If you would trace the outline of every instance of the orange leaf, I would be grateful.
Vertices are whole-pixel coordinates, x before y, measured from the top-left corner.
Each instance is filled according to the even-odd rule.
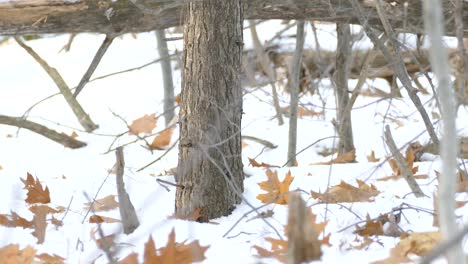
[[[277,171],[272,171],[267,168],[266,174],[269,180],[262,182],[258,183],[261,189],[268,192],[265,194],[260,194],[255,197],[264,203],[267,203],[275,201],[276,204],[288,204],[288,194],[290,185],[294,179],[290,171],[287,172],[283,181],[281,182],[279,181]]]
[[[171,140],[172,133],[174,129],[173,127],[169,128],[168,128],[156,136],[152,142],[150,146],[150,149],[154,150],[155,149],[161,150],[168,146],[170,144]]]
[[[44,190],[40,182],[37,178],[35,180],[33,177],[30,173],[27,173],[27,178],[25,179],[21,179],[21,180],[24,184],[24,189],[28,190],[27,195],[27,199],[26,197],[25,201],[30,204],[37,203],[44,203],[42,204],[50,203],[50,195],[49,190],[46,186]]]
[[[0,214],[0,225],[2,225],[8,227],[16,227],[31,228],[33,227],[33,223],[20,216],[14,212],[11,212],[11,215]]]
[[[46,253],[42,253],[42,254],[36,256],[36,258],[42,261],[42,263],[55,264],[59,264],[64,263],[65,259],[62,257],[54,254],[52,255]]]
[[[205,259],[204,255],[209,246],[205,247],[200,246],[197,240],[192,242],[188,244],[175,242],[175,233],[174,228],[169,235],[167,243],[165,247],[160,248],[156,251],[154,242],[150,235],[149,241],[145,244],[144,263],[147,264],[189,264],[193,262],[197,262],[202,261]]]
[[[129,127],[129,134],[133,135],[137,135],[141,133],[147,134],[151,134],[152,130],[156,127],[156,122],[158,118],[154,115],[156,114],[152,114],[150,115],[145,115],[133,121],[131,125]]]
[[[118,207],[119,205],[117,201],[116,203],[115,197],[117,196],[113,195],[109,195],[105,197],[97,200],[93,202],[86,203],[85,205],[85,209],[88,210],[92,205],[92,211],[96,212],[101,211],[107,211],[112,210]]]
[[[114,218],[103,216],[97,215],[93,215],[89,217],[89,223],[113,223],[120,222],[120,220]]]
[[[379,194],[380,193],[373,184],[368,185],[361,181],[357,179],[358,187],[355,187],[343,181],[340,182],[340,184],[329,188],[325,193],[317,193],[312,191],[311,194],[312,198],[317,199],[323,202],[330,202],[334,203],[347,202],[358,202],[371,201],[371,198]]]
[[[4,247],[0,248],[0,259],[3,263],[14,264],[18,263],[25,264],[32,264],[34,260],[36,252],[36,249],[32,248],[33,247],[28,246],[22,250],[19,249],[19,245],[15,244],[11,244]]]
[[[326,162],[323,162],[313,163],[313,165],[326,165],[337,164],[350,163],[355,162],[356,156],[355,154],[355,150],[352,150],[352,151],[342,154],[336,157],[336,158]]]
[[[380,161],[380,158],[376,158],[375,156],[375,152],[372,150],[370,155],[367,156],[368,163],[369,162],[376,162]]]
[[[253,248],[256,249],[259,255],[257,256],[264,258],[274,258],[283,263],[287,262],[286,261],[287,249],[287,245],[288,245],[286,240],[282,240],[276,239],[269,237],[268,237],[264,239],[269,242],[271,245],[271,250],[268,250],[264,248],[255,245]]]
[[[78,136],[78,134],[74,131],[73,131],[70,136],[72,138],[77,138]]]
[[[249,158],[248,157],[249,162],[252,167],[266,167],[264,168],[273,167],[280,167],[278,166],[277,166],[265,163],[261,162],[263,163],[258,163],[255,159]]]
[[[382,235],[384,234],[383,227],[383,223],[377,219],[378,220],[374,220],[370,219],[369,215],[367,215],[365,224],[361,227],[357,226],[356,229],[355,233],[359,234],[361,236],[375,236]]]

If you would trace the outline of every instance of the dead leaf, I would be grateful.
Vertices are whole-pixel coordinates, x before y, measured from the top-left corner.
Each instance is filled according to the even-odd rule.
[[[3,168],[0,164],[0,170],[3,170]]]
[[[258,183],[261,189],[267,191],[267,194],[260,194],[255,197],[264,203],[267,203],[275,201],[276,204],[288,204],[288,194],[290,185],[294,179],[290,171],[287,172],[283,181],[281,182],[279,181],[277,171],[272,171],[267,168],[266,174],[269,180]]]
[[[249,145],[249,144],[244,141],[241,141],[241,148],[243,149]]]
[[[322,202],[340,203],[343,202],[361,202],[372,201],[371,197],[372,198],[380,193],[374,185],[369,185],[357,179],[358,187],[355,187],[343,181],[340,182],[340,184],[329,188],[325,193],[319,193],[311,191],[311,195],[313,199],[318,199]]]
[[[400,175],[394,175],[390,176],[384,177],[377,179],[377,181],[381,181],[396,180],[400,179],[403,177]],[[424,174],[419,174],[412,176],[416,179],[427,179],[428,177],[428,175]]]
[[[33,223],[20,216],[14,212],[11,212],[11,215],[0,214],[0,225],[2,225],[8,227],[16,227],[31,228],[33,227]]]
[[[313,110],[312,110],[299,106],[297,109],[297,116],[300,118],[307,117],[305,116],[317,117],[322,116],[324,115],[323,111],[318,112]],[[286,114],[290,114],[290,107],[288,106],[281,108],[281,111]]]
[[[24,185],[24,189],[28,190],[27,195],[27,196],[25,200],[28,204],[40,203],[47,204],[45,203],[50,203],[50,195],[48,187],[45,187],[45,189],[43,189],[42,185],[38,179],[39,178],[34,179],[32,175],[29,173],[27,173],[27,178],[25,179],[21,179]]]
[[[2,263],[11,264],[21,263],[22,264],[32,264],[34,260],[36,252],[36,249],[32,248],[33,247],[28,246],[22,250],[21,251],[18,244],[11,244],[4,247],[0,248],[0,259]]]
[[[55,227],[59,227],[63,226],[63,221],[55,218],[53,215],[51,221],[50,219],[51,225],[52,223]]]
[[[116,234],[113,234],[107,235],[103,237],[98,238],[96,234],[98,233],[98,229],[96,227],[95,229],[91,229],[90,234],[90,236],[95,242],[98,247],[99,248],[104,251],[109,250],[112,246],[116,237]]]
[[[283,263],[287,262],[286,261],[287,249],[287,245],[288,245],[286,240],[275,239],[270,237],[265,238],[265,240],[269,242],[271,244],[271,248],[272,249],[268,250],[259,246],[254,245],[253,247],[258,253],[258,257],[265,258],[274,258]]]
[[[190,264],[194,262],[199,262],[205,260],[205,256],[204,255],[209,246],[204,247],[199,244],[198,239],[185,245],[185,241],[181,243],[177,243],[175,239],[175,232],[173,228],[169,236],[166,246],[156,249],[155,243],[150,235],[149,238],[144,247],[144,264]],[[124,264],[134,264],[138,263],[137,253],[132,253],[117,263]]]
[[[468,192],[468,180],[466,176],[464,175],[464,171],[460,170],[458,172],[457,179],[456,192]],[[441,175],[441,173],[435,170],[436,177],[439,178]]]
[[[180,105],[181,99],[181,98],[180,94],[179,94],[175,96],[175,102],[179,105]]]
[[[372,262],[375,264],[389,264],[407,262],[411,260],[407,256],[411,253],[415,254],[419,256],[424,256],[434,248],[442,239],[440,232],[422,232],[420,233],[412,233],[407,237],[401,239],[399,243],[392,249],[389,257],[383,260]]]
[[[109,195],[105,197],[97,200],[93,202],[85,203],[85,207],[83,207],[87,210],[89,210],[91,205],[92,205],[92,211],[96,212],[114,210],[112,209],[118,208],[119,204],[117,203],[115,199],[116,195]]]
[[[33,222],[32,220],[34,230],[32,233],[33,236],[37,238],[38,242],[36,243],[41,244],[44,242],[45,238],[47,224],[46,219],[47,214],[49,213],[49,208],[51,207],[40,205],[38,206],[32,206],[28,209],[34,214]]]
[[[154,115],[156,114],[152,114],[150,115],[145,115],[133,121],[131,125],[129,127],[129,134],[133,135],[137,135],[141,133],[147,134],[151,134],[152,130],[156,127],[156,122],[158,118]]]
[[[170,144],[171,140],[172,133],[174,129],[174,127],[170,128],[168,128],[156,136],[150,145],[150,149],[152,150],[157,149],[157,150],[161,150],[168,146]]]
[[[355,149],[351,151],[338,156],[334,159],[331,160],[327,162],[322,162],[314,163],[311,165],[327,165],[336,164],[351,163],[355,162],[356,157],[355,153]]]
[[[78,134],[74,131],[73,131],[70,136],[72,138],[77,138],[78,136]]]
[[[98,215],[93,215],[89,217],[89,223],[113,223],[122,222],[119,220],[114,218]]]
[[[64,263],[65,259],[62,257],[55,254],[51,255],[46,253],[42,253],[42,254],[36,256],[36,258],[40,261],[39,264],[43,263],[44,264],[60,264]]]
[[[416,174],[418,170],[418,166],[413,167],[414,162],[415,158],[414,152],[412,148],[408,148],[406,152],[406,155],[405,160],[408,167],[412,170],[413,174]],[[401,173],[397,163],[396,160],[392,159],[389,159],[388,162],[395,176],[401,176]]]
[[[375,152],[372,150],[370,155],[367,156],[368,163],[369,162],[379,162],[380,160],[380,158],[376,158],[375,156]]]
[[[365,224],[362,226],[356,226],[356,230],[353,232],[365,237],[372,236],[376,236],[383,235],[384,233],[383,229],[384,221],[381,221],[383,220],[378,218],[376,219],[370,219],[370,215],[367,215]]]
[[[267,168],[271,167],[275,167],[279,168],[279,166],[269,164],[265,163],[261,162],[263,163],[258,163],[255,159],[249,158],[248,157],[249,162],[252,167],[263,167]]]

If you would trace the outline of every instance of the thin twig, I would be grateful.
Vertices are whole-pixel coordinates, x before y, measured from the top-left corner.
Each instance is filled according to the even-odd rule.
[[[91,76],[92,75],[99,64],[102,58],[113,41],[115,37],[114,35],[107,34],[104,40],[95,55],[92,61],[87,70],[80,81],[74,92],[73,97],[74,95],[75,99],[89,81]]]
[[[137,170],[137,172],[139,172],[145,169],[155,163],[162,159],[165,156],[176,146],[179,141],[179,139],[177,139],[162,155],[153,161],[145,165]]]
[[[36,60],[47,73],[54,82],[59,89],[61,93],[74,113],[76,117],[80,123],[87,132],[91,132],[98,128],[98,125],[94,124],[94,123],[89,116],[83,109],[71,92],[69,87],[58,71],[52,67],[43,59],[30,47],[23,42],[19,37],[15,37],[16,42],[30,55]]]

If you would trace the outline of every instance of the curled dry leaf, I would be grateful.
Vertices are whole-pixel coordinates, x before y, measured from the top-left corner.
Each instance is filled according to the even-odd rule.
[[[326,162],[321,162],[311,164],[313,165],[326,165],[337,164],[352,163],[356,161],[356,159],[355,150],[352,150],[352,151],[345,153],[336,157],[336,158]]]
[[[2,225],[8,227],[14,227],[31,228],[33,227],[33,223],[20,216],[14,212],[11,212],[11,215],[1,214],[0,215],[0,225]]]
[[[119,204],[118,203],[115,199],[116,195],[109,195],[105,197],[92,202],[85,203],[85,207],[83,207],[87,210],[89,210],[92,205],[92,211],[96,212],[114,210],[112,209],[118,208]]]
[[[368,163],[369,162],[379,162],[380,160],[380,158],[376,158],[374,150],[372,150],[370,155],[367,156]]]
[[[400,242],[392,249],[389,257],[383,260],[377,261],[373,264],[389,264],[406,262],[411,261],[408,257],[409,254],[412,253],[419,256],[424,256],[434,248],[442,239],[440,232],[423,232],[419,233],[412,233],[408,236],[400,240]]]
[[[178,244],[175,240],[175,232],[174,228],[169,235],[166,246],[157,249],[151,235],[145,244],[144,253],[144,264],[188,264],[205,260],[205,256],[204,255],[209,246],[204,247],[199,244],[198,239],[192,242],[187,244],[184,242]],[[125,264],[137,264],[138,259],[136,253],[132,253],[117,263]]]
[[[50,203],[50,193],[48,187],[45,187],[45,189],[43,189],[42,185],[38,179],[38,178],[34,179],[34,177],[29,173],[27,173],[27,178],[25,179],[21,179],[24,185],[24,189],[28,190],[27,191],[27,196],[25,200],[28,204],[40,203],[47,204],[45,203]]]
[[[353,186],[343,181],[338,185],[330,187],[325,193],[319,193],[311,191],[311,195],[313,199],[318,199],[322,202],[340,203],[343,202],[362,202],[371,201],[373,197],[379,194],[380,192],[373,184],[369,185],[357,179],[358,187]]]
[[[166,129],[156,136],[150,145],[150,149],[155,150],[153,149],[161,150],[168,146],[170,144],[171,140],[172,133],[174,129],[174,127],[172,127]]]
[[[277,171],[272,171],[267,168],[266,174],[269,180],[258,183],[261,189],[268,192],[265,194],[260,194],[255,197],[264,203],[267,203],[275,201],[276,204],[288,204],[288,194],[290,185],[294,179],[290,171],[287,172],[283,181],[281,183],[279,180]]]
[[[14,264],[18,263],[25,264],[29,264],[33,263],[35,257],[36,251],[37,250],[29,246],[21,250],[20,249],[18,244],[11,244],[4,247],[0,248],[0,260],[4,263],[9,263]]]
[[[132,123],[129,127],[129,134],[133,135],[137,135],[141,133],[147,134],[151,134],[152,130],[156,127],[157,118],[154,113],[150,115],[144,115],[144,116],[134,120]]]
[[[279,169],[279,166],[269,164],[262,162],[263,163],[258,163],[255,159],[249,158],[248,157],[249,163],[252,167],[263,167],[267,168],[272,167],[278,167]]]
[[[89,223],[113,223],[122,222],[119,220],[114,218],[98,215],[93,215],[89,217]]]

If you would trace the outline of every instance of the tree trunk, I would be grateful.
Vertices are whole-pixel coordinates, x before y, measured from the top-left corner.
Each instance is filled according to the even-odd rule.
[[[164,90],[164,101],[163,106],[165,122],[166,127],[171,122],[175,114],[174,107],[175,98],[174,95],[174,88],[172,75],[171,60],[168,49],[167,43],[165,39],[165,30],[161,29],[156,31],[156,35],[158,46],[158,52],[161,59],[161,67],[163,80]]]
[[[179,186],[176,192],[176,213],[180,215],[187,215],[201,208],[201,216],[199,222],[227,215],[234,209],[235,204],[240,203],[243,190],[243,166],[241,158],[241,135],[242,93],[240,79],[241,57],[243,45],[242,26],[242,6],[240,0],[206,0],[187,3],[186,7],[184,36],[185,50],[180,114],[179,118],[180,126],[179,161],[177,172],[177,181]]]
[[[336,62],[335,83],[337,107],[337,128],[339,140],[338,149],[338,155],[343,154],[348,152],[354,150],[353,136],[351,118],[351,108],[347,109],[347,104],[349,103],[348,86],[349,59],[351,55],[350,34],[350,28],[349,24],[341,23],[337,23],[337,36],[338,42],[337,47]]]

